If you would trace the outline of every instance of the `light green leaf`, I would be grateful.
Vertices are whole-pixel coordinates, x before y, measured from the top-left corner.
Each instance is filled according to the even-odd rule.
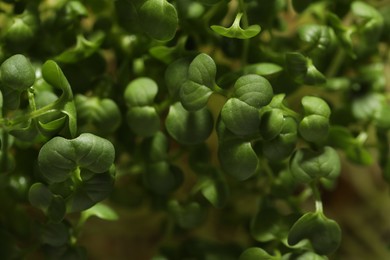
[[[152,105],[156,96],[158,91],[158,87],[155,81],[149,78],[142,77],[134,80],[130,82],[127,86],[125,90],[124,96],[127,103],[130,107],[143,106],[147,106]]]
[[[222,36],[230,38],[245,39],[249,39],[254,37],[260,33],[261,29],[262,28],[258,25],[253,25],[246,27],[248,28],[243,29],[240,27],[240,23],[243,13],[238,13],[231,27],[227,28],[222,26],[216,25],[212,25],[211,28],[212,30]]]
[[[299,132],[303,139],[307,141],[316,143],[320,143],[326,140],[329,132],[329,127],[330,127],[328,118],[318,115],[310,115],[304,117],[299,124]]]
[[[140,25],[143,31],[149,36],[157,40],[164,41],[168,41],[172,39],[175,35],[178,24],[178,17],[177,12],[174,6],[165,0],[146,0],[140,7],[138,11],[138,16],[140,20]]]
[[[35,80],[35,72],[32,64],[28,61],[26,57],[20,54],[17,54],[12,56],[3,62],[0,67],[0,71],[1,87],[9,88],[16,91],[20,92],[25,90],[31,86],[32,86]]]
[[[254,74],[266,77],[273,76],[279,73],[283,70],[283,67],[273,63],[261,62],[263,63],[258,63],[245,66],[243,70],[249,74]]]
[[[118,220],[119,217],[117,213],[110,207],[109,206],[102,203],[97,203],[97,204],[90,208],[86,210],[81,213],[83,219],[87,220],[90,217],[95,216],[101,219],[109,221],[113,221]]]
[[[247,249],[239,256],[239,260],[270,260],[277,259],[279,258],[274,257],[269,254],[264,250],[258,247],[252,247]]]
[[[331,110],[328,104],[321,98],[313,96],[304,96],[301,101],[303,107],[305,112],[305,115],[318,115],[322,116],[326,118],[330,118]]]

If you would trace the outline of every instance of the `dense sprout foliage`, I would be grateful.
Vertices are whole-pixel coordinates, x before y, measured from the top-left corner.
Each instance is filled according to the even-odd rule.
[[[389,139],[390,117],[385,67],[389,66],[390,6],[389,1],[216,0],[61,0],[7,0],[0,3],[0,259],[87,259],[89,254],[80,241],[81,232],[91,215],[109,221],[118,221],[118,212],[148,209],[151,215],[160,215],[159,224],[143,231],[156,233],[157,242],[145,252],[138,252],[137,259],[321,259],[336,256],[342,240],[343,227],[328,216],[322,202],[323,192],[331,192],[338,184],[343,158],[359,165],[377,164],[382,170],[384,180],[390,181]],[[373,141],[379,157],[368,150],[368,139]],[[209,229],[222,229],[225,235],[221,238]],[[237,236],[233,234],[234,226],[244,230]]]

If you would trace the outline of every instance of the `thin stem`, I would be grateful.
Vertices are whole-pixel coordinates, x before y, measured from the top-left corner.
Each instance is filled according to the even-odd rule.
[[[337,75],[340,68],[345,58],[346,54],[346,52],[341,48],[339,48],[336,54],[330,64],[330,65],[325,73],[325,75],[328,79]]]
[[[1,155],[0,168],[0,172],[4,173],[7,172],[8,168],[8,153],[9,139],[9,135],[7,131],[2,131],[1,146]]]
[[[315,201],[315,204],[316,212],[318,212],[322,213],[323,211],[323,206],[320,193],[318,188],[316,184],[317,183],[313,183],[312,182],[311,187]]]
[[[243,28],[247,28],[249,24],[246,10],[244,1],[242,0],[238,0],[239,10],[242,14],[242,19],[241,19],[243,27]],[[248,39],[244,39],[243,42],[243,47],[241,59],[242,66],[243,66],[247,63],[249,50],[250,42],[250,40]]]

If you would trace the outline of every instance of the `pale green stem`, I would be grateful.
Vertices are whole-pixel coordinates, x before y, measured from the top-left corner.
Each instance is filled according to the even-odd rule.
[[[323,211],[323,206],[320,193],[318,188],[316,184],[317,183],[313,183],[312,182],[311,187],[315,201],[315,204],[316,212],[318,212],[322,213]]]

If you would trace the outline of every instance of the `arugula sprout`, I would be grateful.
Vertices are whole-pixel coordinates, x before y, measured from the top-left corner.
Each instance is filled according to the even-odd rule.
[[[388,246],[383,240],[389,221],[381,217],[386,210],[386,197],[382,191],[390,181],[390,126],[389,63],[390,7],[388,1],[252,0],[74,0],[48,1],[7,0],[0,3],[0,239],[0,259],[85,259],[89,258],[146,259],[368,259],[388,259]],[[356,225],[365,221],[369,211],[377,225]],[[361,243],[370,245],[361,250],[353,245]],[[353,197],[359,198],[359,207],[349,201]],[[116,241],[115,249],[106,246]],[[344,204],[348,204],[348,212],[346,216]]]

